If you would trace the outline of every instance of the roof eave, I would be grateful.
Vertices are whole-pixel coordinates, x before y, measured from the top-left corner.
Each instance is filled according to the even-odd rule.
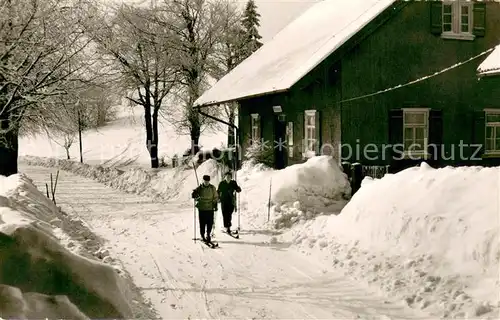
[[[478,72],[478,76],[481,78],[487,77],[491,77],[500,76],[500,69],[495,69],[497,70],[494,70]]]
[[[240,101],[242,100],[261,97],[273,94],[283,93],[288,91],[291,88],[285,88],[281,89],[276,90],[259,93],[234,98],[226,100],[218,101],[214,101],[208,102],[201,104],[196,104],[192,107],[194,108],[201,108],[228,103],[236,101]]]

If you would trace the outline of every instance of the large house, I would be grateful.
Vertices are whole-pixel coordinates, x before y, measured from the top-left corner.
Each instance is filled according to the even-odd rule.
[[[487,77],[477,71],[480,64],[491,54],[494,47],[500,43],[500,1],[461,1],[325,0],[314,5],[204,93],[194,104],[201,110],[205,107],[237,101],[239,105],[238,119],[241,145],[243,150],[256,141],[268,141],[274,148],[275,169],[304,161],[312,155],[329,154],[341,161],[358,162],[365,166],[375,168],[389,168],[389,172],[395,172],[423,161],[435,166],[452,165],[489,165],[500,164],[500,77]]]

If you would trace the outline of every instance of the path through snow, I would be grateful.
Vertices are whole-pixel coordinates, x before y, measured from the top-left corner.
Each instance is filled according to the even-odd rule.
[[[279,318],[283,319],[306,318],[419,319],[426,317],[403,305],[389,302],[363,286],[357,284],[330,270],[312,257],[303,255],[287,248],[288,244],[271,244],[270,235],[262,230],[242,230],[241,239],[237,240],[219,232],[216,237],[221,248],[213,250],[199,243],[193,244],[193,210],[190,203],[155,203],[147,198],[125,193],[88,179],[61,170],[56,193],[57,204],[70,214],[75,214],[88,223],[96,233],[106,239],[113,255],[121,260],[137,285],[152,302],[162,319],[199,318]],[[54,169],[41,167],[21,166],[20,171],[29,175],[40,190],[45,190],[45,183],[50,181],[50,173],[56,173]]]

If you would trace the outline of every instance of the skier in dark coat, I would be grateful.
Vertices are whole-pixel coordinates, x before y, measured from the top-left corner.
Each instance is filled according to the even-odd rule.
[[[236,208],[236,201],[235,192],[241,192],[241,189],[238,185],[235,180],[232,180],[232,175],[230,171],[225,174],[225,179],[222,181],[220,183],[217,190],[221,204],[222,213],[223,217],[224,227],[229,234],[231,234],[231,226],[232,214]]]
[[[214,223],[214,211],[217,211],[218,195],[217,191],[214,185],[210,184],[210,176],[204,174],[203,179],[203,183],[192,191],[192,198],[197,200],[196,205],[198,209],[199,213],[200,233],[203,241],[211,242],[211,238],[210,234]]]

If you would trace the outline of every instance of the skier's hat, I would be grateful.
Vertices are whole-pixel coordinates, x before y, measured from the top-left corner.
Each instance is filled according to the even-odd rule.
[[[210,176],[208,175],[204,175],[203,178],[204,181],[210,181]]]

